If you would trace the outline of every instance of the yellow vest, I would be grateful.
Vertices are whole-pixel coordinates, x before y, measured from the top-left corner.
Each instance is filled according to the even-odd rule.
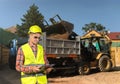
[[[45,65],[44,56],[43,58],[44,54],[43,51],[43,47],[41,45],[37,45],[37,54],[36,58],[29,44],[27,43],[23,45],[22,48],[24,56],[24,66],[33,65],[33,66],[36,65]],[[26,74],[22,72],[21,73],[21,80],[22,84],[36,84],[37,81],[38,83],[39,84],[47,84],[47,79],[46,74],[40,73],[36,73]]]

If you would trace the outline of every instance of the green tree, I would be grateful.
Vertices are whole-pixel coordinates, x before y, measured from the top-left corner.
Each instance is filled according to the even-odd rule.
[[[87,24],[86,23],[84,27],[82,27],[82,30],[85,32],[92,30],[95,30],[99,32],[103,31],[107,31],[104,29],[106,29],[103,25],[95,23],[91,22],[93,23]]]
[[[9,45],[10,40],[15,39],[13,38],[17,38],[17,35],[8,31],[7,31],[2,28],[0,28],[0,44],[7,46]]]
[[[27,35],[28,30],[31,25],[39,25],[42,29],[43,32],[44,30],[44,23],[43,25],[44,20],[44,16],[39,12],[38,7],[34,4],[30,6],[29,9],[25,15],[24,14],[22,19],[21,17],[22,24],[21,22],[21,25],[17,25],[17,34],[22,37],[26,37]]]

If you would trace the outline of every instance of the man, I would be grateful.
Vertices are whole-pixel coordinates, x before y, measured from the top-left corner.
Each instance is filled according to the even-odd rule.
[[[96,37],[96,39],[94,38],[92,42],[92,43],[95,47],[97,52],[100,52],[100,46],[98,41]]]
[[[42,46],[39,43],[38,45],[41,35],[42,35],[42,31],[40,27],[36,25],[32,25],[34,26],[31,26],[28,32],[29,36],[29,38],[28,43],[27,43],[23,45],[18,49],[16,61],[16,70],[20,72],[21,72],[21,83],[24,84],[47,84],[46,70],[47,71],[49,72],[50,70],[50,68],[44,69],[42,68],[47,68],[44,66],[48,64],[48,61],[45,55],[45,53]],[[42,67],[43,66],[45,67]]]

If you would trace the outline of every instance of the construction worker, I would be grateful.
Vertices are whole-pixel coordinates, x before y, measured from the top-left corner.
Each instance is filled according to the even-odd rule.
[[[16,70],[20,72],[21,72],[21,83],[24,84],[48,84],[46,74],[46,72],[50,72],[51,70],[51,68],[48,68],[46,69],[45,65],[48,65],[48,61],[45,55],[43,47],[39,44],[38,43],[42,34],[42,31],[40,27],[36,25],[32,25],[34,26],[31,26],[28,32],[29,36],[28,43],[24,44],[18,49],[16,61]],[[43,68],[44,65],[44,70]]]
[[[92,43],[95,47],[97,49],[95,50],[99,52],[100,50],[99,44],[97,40],[95,38]]]

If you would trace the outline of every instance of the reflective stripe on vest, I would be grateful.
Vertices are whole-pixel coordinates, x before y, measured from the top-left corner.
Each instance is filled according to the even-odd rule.
[[[30,73],[32,74],[27,74],[21,75],[22,78],[26,77],[30,77],[41,76],[45,75],[45,73]]]
[[[29,44],[27,43],[22,46],[22,50],[24,55],[24,66],[30,66],[28,65],[37,66],[40,64],[40,65],[44,65],[45,63],[44,59],[43,55],[44,57],[43,47],[41,45],[37,45],[37,54],[36,58]],[[37,82],[41,84],[42,82],[42,84],[46,84],[47,82],[47,78],[45,74],[41,73],[36,73],[26,74],[22,72],[21,73],[21,78],[22,82],[21,80],[22,84],[35,84]]]

